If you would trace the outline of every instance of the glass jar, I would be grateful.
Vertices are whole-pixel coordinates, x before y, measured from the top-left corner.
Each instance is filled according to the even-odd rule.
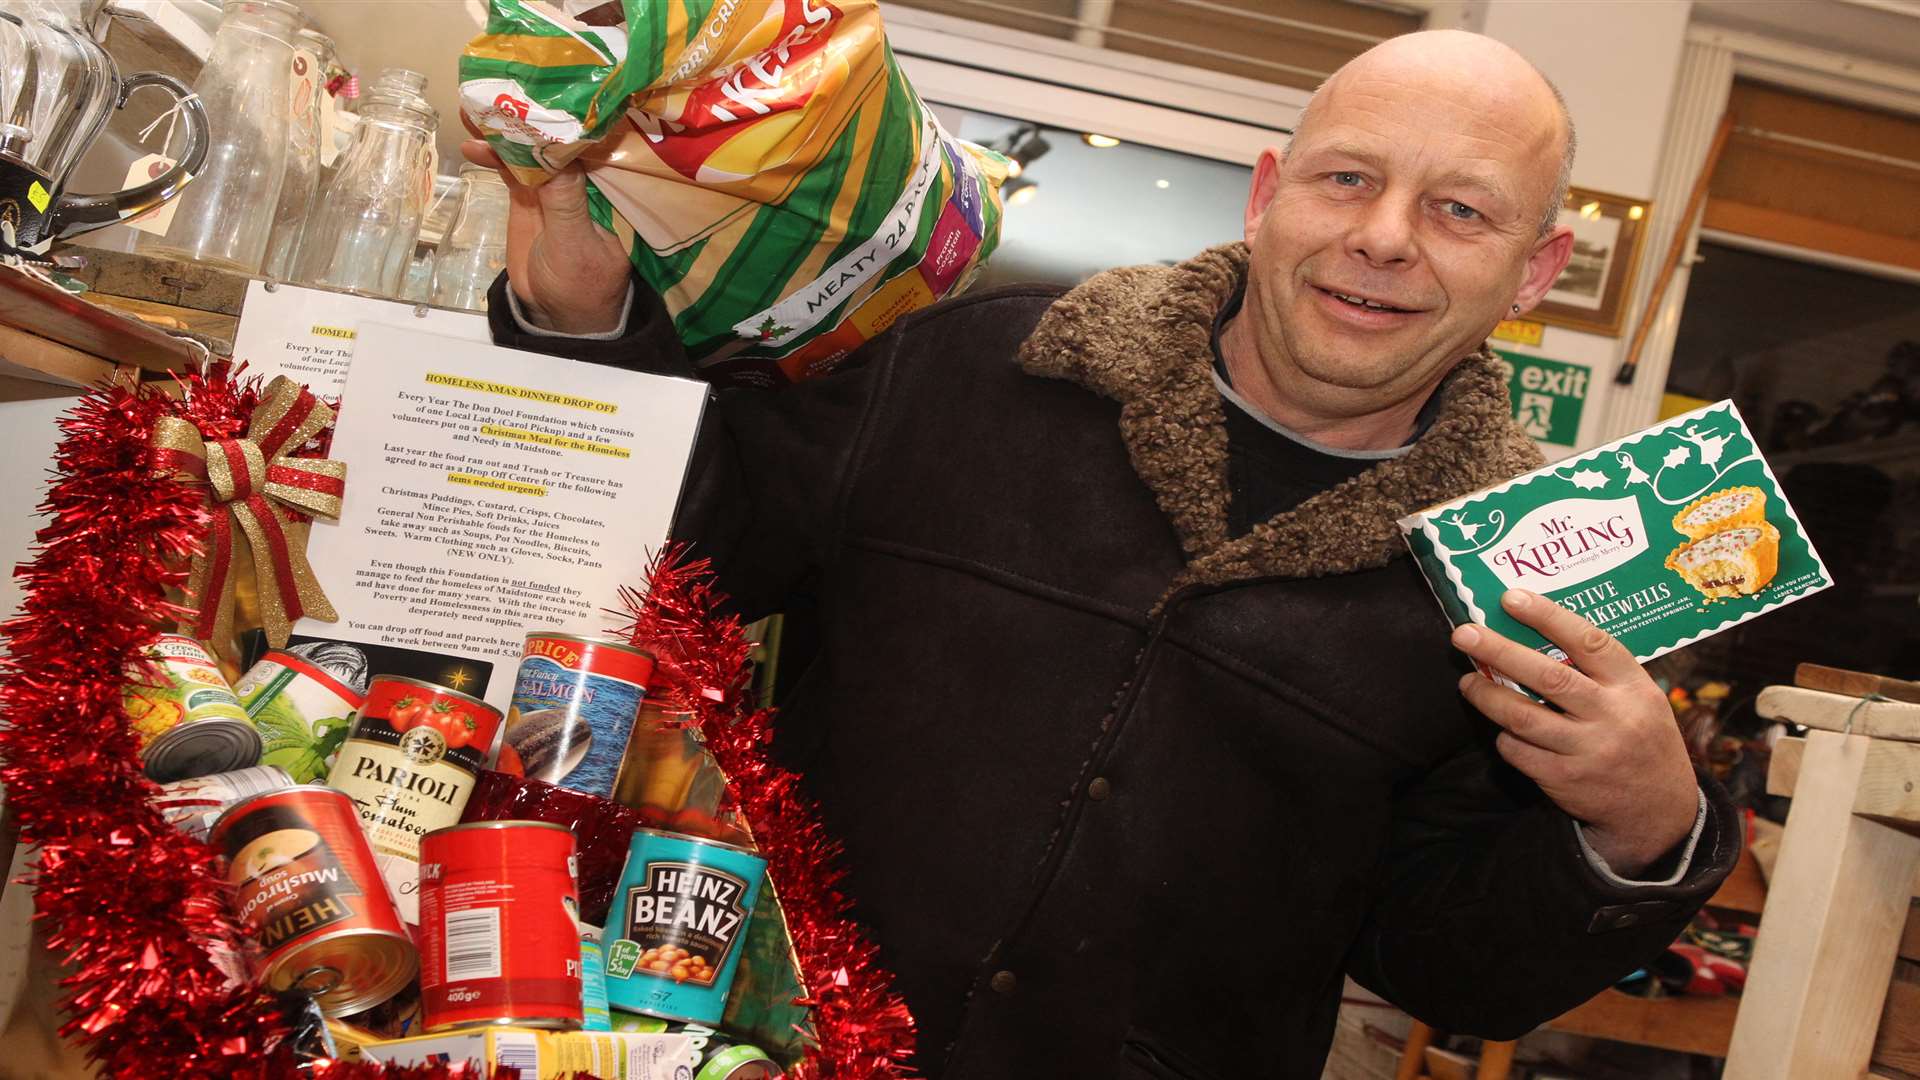
[[[290,74],[290,137],[286,173],[274,215],[271,238],[261,272],[270,278],[287,278],[305,221],[319,183],[321,170],[321,139],[331,139],[332,133],[323,122],[322,98],[327,95],[327,72],[336,60],[333,40],[318,31],[308,27],[299,31]]]
[[[436,115],[423,96],[427,77],[406,69],[387,69],[368,92],[350,144],[333,175],[325,180],[305,227],[293,275],[294,281],[389,297],[398,296],[416,244],[432,188]]]
[[[436,305],[478,311],[486,310],[487,290],[505,265],[509,192],[499,173],[490,168],[468,163],[463,165],[460,174],[465,187],[451,226],[437,251],[432,299]]]
[[[165,236],[141,233],[137,250],[142,253],[203,262],[246,274],[258,273],[265,255],[286,171],[289,148],[291,74],[295,37],[303,18],[299,8],[286,0],[228,0],[207,61],[193,88],[207,110],[213,137],[204,167],[177,197],[177,208]]]

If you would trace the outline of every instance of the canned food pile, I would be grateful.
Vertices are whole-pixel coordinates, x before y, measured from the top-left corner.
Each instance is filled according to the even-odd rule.
[[[749,1080],[782,1075],[771,1056],[721,1030],[766,863],[720,824],[717,804],[647,807],[645,820],[701,822],[705,836],[652,828],[634,830],[603,927],[584,920],[579,887],[581,838],[565,825],[533,820],[461,821],[477,782],[488,767],[600,799],[677,788],[682,804],[692,795],[681,732],[641,720],[653,658],[625,644],[553,633],[530,633],[508,714],[458,689],[410,677],[367,673],[316,645],[268,653],[232,687],[208,651],[188,637],[164,636],[129,684],[128,705],[148,776],[162,783],[152,802],[168,822],[210,843],[225,859],[237,917],[258,948],[251,961],[266,988],[312,997],[341,1057],[404,1064],[457,1060],[518,1066],[530,1077],[560,1077],[579,1071],[650,1079]],[[676,763],[676,777],[649,776],[664,760]]]

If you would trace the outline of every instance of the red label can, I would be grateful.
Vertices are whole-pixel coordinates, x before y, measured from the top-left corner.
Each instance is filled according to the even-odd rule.
[[[581,1027],[583,1012],[574,837],[564,826],[544,822],[496,821],[460,825],[429,833],[421,842],[420,891],[421,994],[426,1031],[499,1024],[570,1029]]]
[[[346,793],[355,804],[379,866],[409,925],[417,923],[417,864],[420,840],[426,833],[458,823],[501,719],[499,712],[478,698],[425,681],[393,676],[375,676],[327,778],[327,785]]]
[[[312,993],[325,1015],[336,1016],[362,1011],[391,998],[413,980],[418,958],[380,875],[351,800],[339,791],[317,786],[296,786],[260,794],[235,803],[214,823],[209,842],[226,856],[239,920],[264,950],[258,977],[275,992],[297,987]]]

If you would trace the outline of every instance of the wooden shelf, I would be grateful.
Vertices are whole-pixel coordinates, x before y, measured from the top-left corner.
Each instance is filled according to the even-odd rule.
[[[1610,989],[1545,1026],[1553,1030],[1634,1043],[1678,1052],[1726,1057],[1741,999],[1737,996],[1641,998]]]
[[[54,376],[56,380],[71,380],[75,352],[111,367],[121,363],[153,371],[173,371],[193,366],[202,354],[199,346],[8,267],[0,267],[0,325],[47,344],[43,348],[17,336],[0,343],[0,355],[16,366]]]

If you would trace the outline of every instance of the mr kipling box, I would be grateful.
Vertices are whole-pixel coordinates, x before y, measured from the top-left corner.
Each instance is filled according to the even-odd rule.
[[[1507,615],[1498,602],[1505,589],[1522,588],[1544,595],[1613,634],[1643,662],[1829,587],[1832,581],[1733,403],[1722,401],[1485,490],[1433,507],[1400,520],[1404,536],[1451,623],[1477,622],[1562,661],[1566,656],[1538,633]]]

